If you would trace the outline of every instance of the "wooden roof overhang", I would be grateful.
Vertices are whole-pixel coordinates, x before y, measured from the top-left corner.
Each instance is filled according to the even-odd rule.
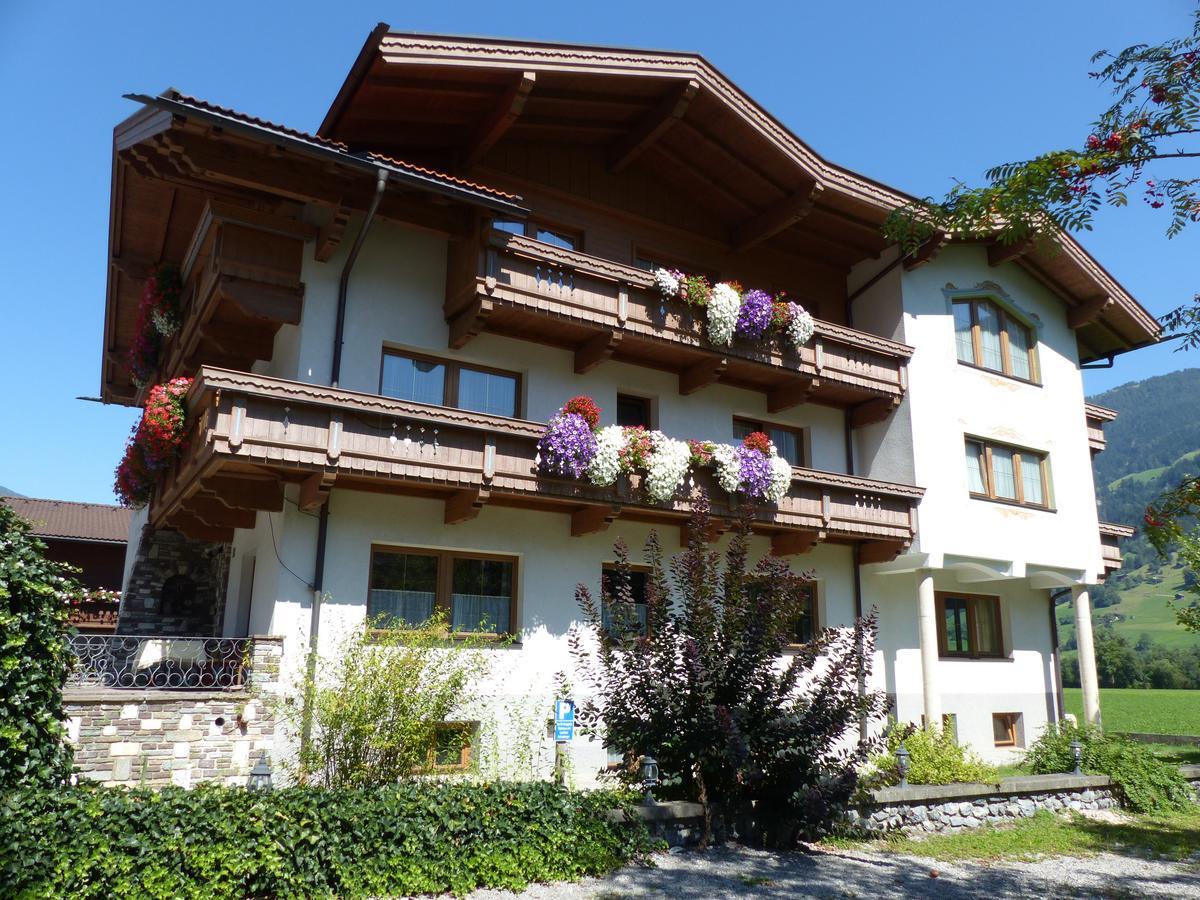
[[[160,479],[150,510],[151,524],[176,528],[198,539],[229,541],[235,529],[253,527],[257,510],[282,510],[284,484],[300,484],[299,505],[306,509],[320,505],[332,487],[442,499],[448,526],[472,518],[487,504],[567,514],[572,536],[601,531],[617,518],[684,527],[691,512],[691,488],[669,502],[653,503],[633,483],[608,487],[542,476],[537,469],[537,442],[546,427],[542,424],[203,366],[199,371],[186,401],[189,412],[187,450]],[[820,541],[860,543],[871,562],[891,559],[910,543],[915,533],[915,509],[923,489],[851,476],[796,468],[790,493],[777,505],[753,507],[754,531],[770,536],[776,554],[804,552]],[[697,474],[697,485],[708,488],[719,527],[726,527],[742,508],[703,472]]]
[[[520,218],[528,213],[515,196],[379,154],[354,154],[342,145],[169,91],[162,96],[129,95],[144,106],[115,128],[101,395],[106,402],[135,404],[140,396],[128,373],[126,361],[145,280],[156,265],[165,261],[182,265],[199,240],[203,217],[216,204],[271,223],[262,227],[278,232],[290,230],[304,240],[313,241],[316,258],[327,259],[338,245],[350,215],[368,208],[380,170],[389,178],[377,216],[456,238],[470,235],[478,212]],[[318,231],[300,219],[308,203],[330,210],[328,223]]]
[[[464,174],[479,166],[492,149],[505,142],[583,144],[602,149],[611,172],[635,165],[708,207],[723,227],[726,243],[734,251],[768,243],[776,250],[821,260],[840,271],[879,254],[887,245],[879,227],[890,212],[914,198],[823,159],[698,54],[528,41],[397,33],[382,24],[372,31],[317,133],[355,147],[402,153]],[[1070,307],[1071,326],[1078,331],[1081,358],[1085,363],[1156,341],[1161,326],[1071,236],[1061,235],[1056,252],[1029,246],[989,246],[989,259],[995,266],[1011,259],[1035,276]],[[935,244],[908,262],[915,266],[933,257]]]

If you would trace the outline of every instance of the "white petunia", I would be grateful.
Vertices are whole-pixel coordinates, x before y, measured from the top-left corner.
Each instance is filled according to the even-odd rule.
[[[620,471],[619,454],[624,445],[624,433],[621,426],[613,425],[604,427],[597,432],[597,450],[587,470],[588,479],[595,485],[606,486],[614,484]]]
[[[677,296],[681,282],[680,273],[674,272],[668,269],[660,267],[655,271],[654,276],[655,283],[662,296],[667,299],[672,299]]]
[[[670,438],[656,431],[652,433],[653,444],[649,456],[644,484],[648,497],[656,503],[672,498],[683,484],[689,468],[691,453],[686,442]]]
[[[795,347],[799,348],[808,342],[813,336],[815,328],[813,317],[799,304],[791,303],[792,313],[787,329],[788,338]]]
[[[717,346],[728,346],[732,341],[740,308],[741,299],[738,293],[729,283],[721,282],[713,288],[707,304],[707,333],[710,341]]]
[[[739,490],[742,481],[740,461],[735,447],[725,444],[718,444],[713,447],[712,455],[718,484],[727,492],[731,494]]]
[[[787,493],[791,485],[793,474],[792,467],[789,461],[777,455],[773,451],[770,458],[771,468],[771,482],[767,497],[767,501],[778,503]]]

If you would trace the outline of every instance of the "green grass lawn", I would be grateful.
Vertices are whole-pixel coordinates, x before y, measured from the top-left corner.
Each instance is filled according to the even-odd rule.
[[[837,848],[865,847],[886,852],[916,855],[945,861],[1014,859],[1029,860],[1050,856],[1086,856],[1101,852],[1151,854],[1178,860],[1187,859],[1200,845],[1200,809],[1175,814],[1130,817],[1120,822],[1093,820],[1073,813],[1068,819],[1045,811],[1011,825],[985,826],[951,835],[911,838],[896,834],[876,841],[828,840],[827,845]]]
[[[1100,690],[1101,711],[1104,726],[1107,731],[1200,735],[1200,690],[1107,689]],[[1082,721],[1082,703],[1081,690],[1077,688],[1064,688],[1064,698],[1066,709]]]
[[[1167,606],[1177,592],[1183,592],[1182,570],[1166,567],[1163,571],[1163,581],[1159,584],[1143,583],[1131,589],[1122,591],[1122,602],[1115,606],[1093,609],[1093,622],[1098,626],[1103,622],[1105,616],[1118,615],[1121,619],[1113,624],[1114,631],[1135,645],[1142,634],[1148,634],[1156,644],[1169,647],[1188,647],[1200,644],[1200,635],[1183,628],[1177,623],[1174,610]],[[1064,645],[1074,631],[1073,609],[1070,601],[1057,606],[1056,615],[1058,619],[1060,645]],[[1064,657],[1075,655],[1073,651],[1063,653]]]

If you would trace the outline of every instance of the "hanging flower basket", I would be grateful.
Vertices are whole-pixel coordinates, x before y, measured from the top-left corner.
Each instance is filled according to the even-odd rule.
[[[144,386],[153,378],[158,366],[163,343],[178,330],[182,322],[181,294],[182,286],[178,268],[168,263],[155,268],[147,279],[139,305],[134,331],[129,350],[128,362],[131,379],[139,388]]]
[[[122,505],[131,508],[142,508],[150,501],[158,474],[167,468],[178,456],[183,446],[186,415],[184,399],[193,382],[191,378],[177,378],[165,384],[158,385],[151,389],[146,401],[141,419],[135,425],[127,442],[124,455],[115,472],[114,491]]]

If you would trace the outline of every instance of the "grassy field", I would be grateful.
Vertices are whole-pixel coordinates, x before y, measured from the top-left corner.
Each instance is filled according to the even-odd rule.
[[[1104,727],[1110,731],[1200,735],[1200,690],[1187,690],[1101,689],[1101,708]],[[1074,713],[1082,722],[1082,696],[1079,688],[1065,688],[1064,699],[1067,711]]]
[[[1156,644],[1169,647],[1188,647],[1200,644],[1200,634],[1186,630],[1177,624],[1174,612],[1168,605],[1176,593],[1183,591],[1182,569],[1164,568],[1162,584],[1143,583],[1122,593],[1122,602],[1116,605],[1093,610],[1093,622],[1099,626],[1107,616],[1118,615],[1120,620],[1113,623],[1113,630],[1135,645],[1142,634],[1148,634]],[[1069,601],[1055,608],[1058,620],[1060,645],[1065,643],[1074,632],[1073,609]],[[1074,654],[1070,650],[1063,658]]]

